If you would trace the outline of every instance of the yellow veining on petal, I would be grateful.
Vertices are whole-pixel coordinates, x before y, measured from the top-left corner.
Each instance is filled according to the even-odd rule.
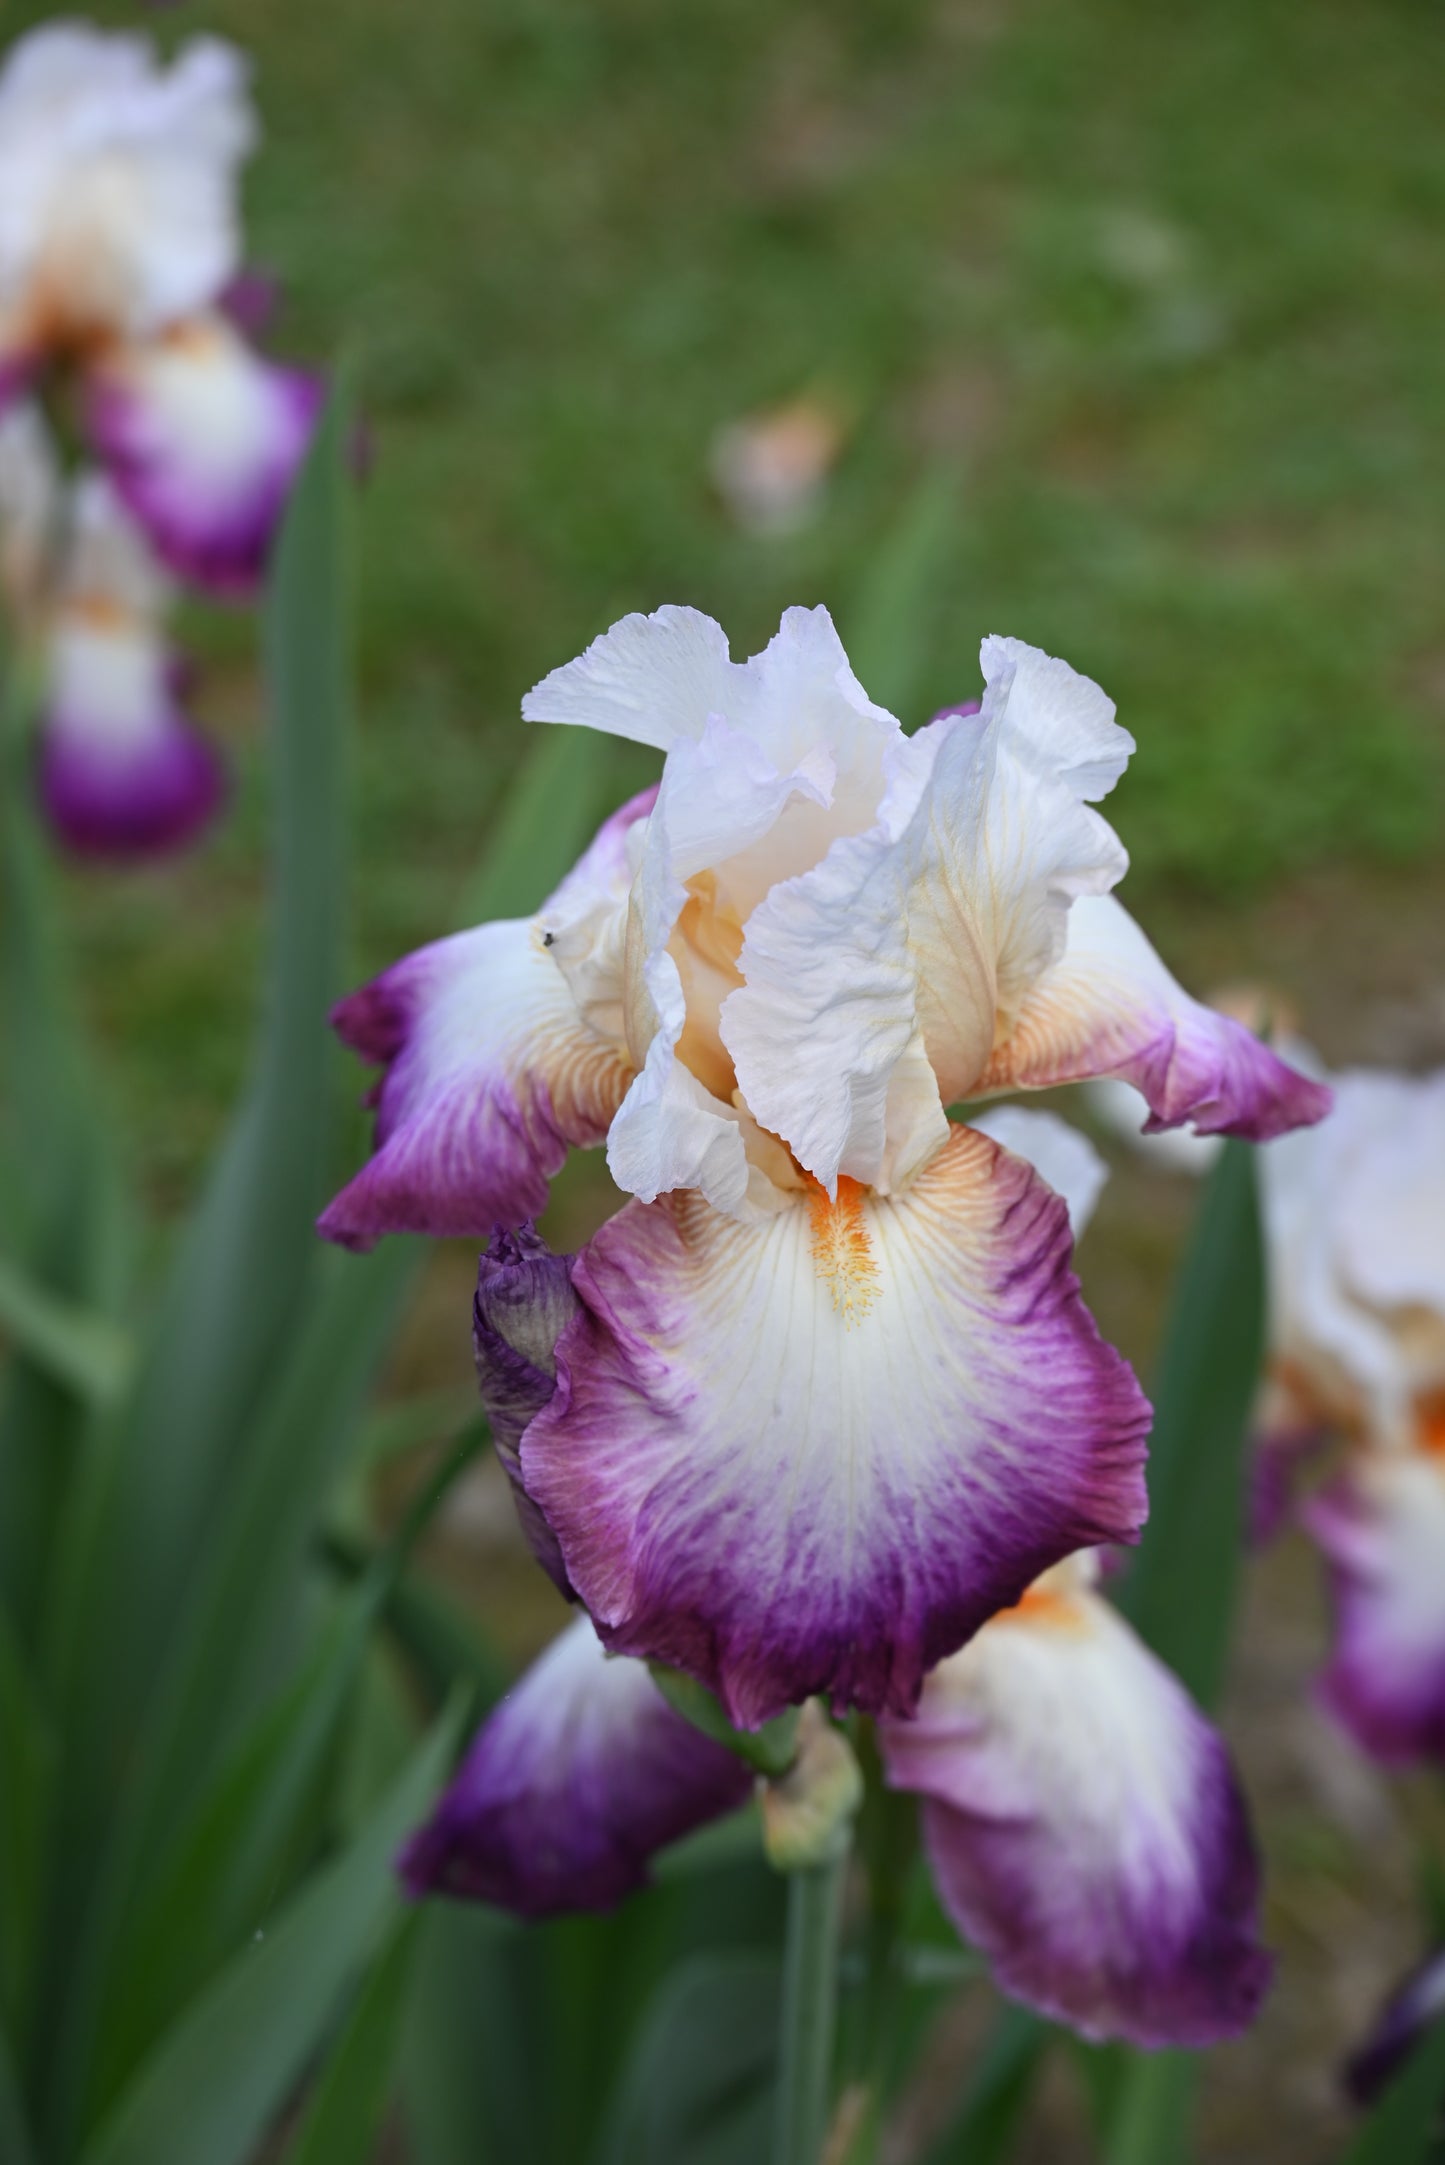
[[[864,1185],[846,1176],[838,1177],[836,1200],[831,1200],[820,1183],[813,1182],[809,1202],[813,1253],[817,1275],[829,1286],[835,1310],[849,1327],[863,1320],[880,1292],[879,1274],[863,1213]]]

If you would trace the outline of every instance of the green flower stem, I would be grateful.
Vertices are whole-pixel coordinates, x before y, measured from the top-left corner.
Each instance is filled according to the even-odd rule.
[[[790,1872],[779,2075],[772,2165],[819,2165],[828,2125],[838,1980],[838,1964],[843,1894],[848,1862],[846,1834],[830,1860]]]

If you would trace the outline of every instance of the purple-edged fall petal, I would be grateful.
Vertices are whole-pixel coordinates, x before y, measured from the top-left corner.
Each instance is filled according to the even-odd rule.
[[[1291,1068],[1240,1023],[1194,1000],[1178,985],[1132,918],[1111,895],[1097,894],[1077,902],[1069,915],[1065,949],[1025,998],[978,1080],[980,1091],[1047,1088],[1104,1075],[1121,1077],[1139,1091],[1150,1109],[1146,1133],[1190,1122],[1199,1134],[1239,1134],[1260,1142],[1322,1119],[1332,1102],[1328,1089]]]
[[[535,918],[491,923],[420,949],[338,1004],[332,1021],[346,1044],[385,1071],[373,1095],[377,1113],[374,1155],[322,1215],[320,1231],[343,1245],[364,1249],[390,1231],[482,1238],[538,1216],[568,1149],[601,1143],[633,1073],[620,1034],[621,936],[625,929],[629,831],[651,806],[646,792],[608,819],[580,863]]]
[[[87,415],[90,436],[129,508],[146,530],[161,559],[178,575],[221,594],[247,596],[256,589],[291,486],[309,443],[325,391],[319,376],[278,365],[251,349],[222,312],[188,318],[144,343],[114,348],[92,370]]]
[[[1369,2105],[1379,2097],[1416,2047],[1445,2011],[1445,1948],[1436,1947],[1393,1992],[1361,2044],[1350,2057],[1345,2071],[1347,2091],[1358,2105]]]
[[[1258,2011],[1273,1965],[1258,1940],[1259,1872],[1242,1799],[1222,1740],[1179,1685],[1103,1598],[1082,1585],[1068,1564],[983,1630],[929,1678],[915,1719],[881,1724],[880,1737],[890,1785],[920,1795],[925,1842],[940,1898],[963,1936],[987,1956],[1004,1991],[1092,2039],[1121,2038],[1145,2047],[1206,2045],[1244,2030]]]
[[[1135,1539],[1145,1511],[1142,1469],[1149,1411],[1125,1362],[1103,1343],[1077,1292],[1066,1208],[1021,1161],[973,1130],[957,1129],[904,1195],[890,1201],[844,1184],[835,1203],[819,1188],[754,1224],[737,1224],[686,1193],[624,1208],[580,1254],[572,1276],[583,1307],[557,1343],[557,1390],[521,1439],[522,1476],[559,1540],[570,1578],[609,1645],[685,1668],[717,1691],[734,1722],[752,1726],[814,1692],[873,1710],[911,1711],[925,1672],[1059,1557],[1084,1544]]]
[[[1353,1455],[1346,1471],[1308,1502],[1302,1516],[1328,1562],[1336,1615],[1336,1638],[1320,1687],[1325,1705],[1364,1751],[1388,1766],[1445,1760],[1445,1457],[1440,1450],[1363,1450]]]
[[[664,1701],[643,1662],[607,1658],[585,1615],[561,1634],[489,1717],[429,1822],[410,1840],[399,1862],[411,1895],[437,1894],[486,1901],[534,1919],[567,1911],[608,1909],[647,1881],[650,1859],[659,1849],[745,1802],[752,1778],[739,1758],[703,1735]]]
[[[142,540],[104,481],[91,476],[77,487],[73,507],[74,528],[64,588],[46,635],[46,694],[38,756],[38,786],[47,815],[62,840],[77,853],[135,859],[167,852],[187,843],[210,821],[224,797],[224,771],[217,753],[187,720],[177,700],[178,667],[162,632],[164,590]]]

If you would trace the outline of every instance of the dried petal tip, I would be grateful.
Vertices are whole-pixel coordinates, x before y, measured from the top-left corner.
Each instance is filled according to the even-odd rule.
[[[558,1544],[542,1512],[524,1488],[520,1464],[520,1442],[527,1425],[553,1395],[556,1378],[555,1350],[558,1338],[580,1305],[570,1283],[570,1259],[554,1254],[529,1222],[513,1232],[500,1230],[480,1260],[474,1310],[474,1349],[480,1393],[498,1456],[510,1480],[521,1526],[537,1559],[567,1598],[573,1595]]]

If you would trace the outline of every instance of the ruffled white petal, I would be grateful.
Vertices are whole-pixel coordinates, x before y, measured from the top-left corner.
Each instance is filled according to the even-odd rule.
[[[1133,746],[1098,687],[1020,642],[990,638],[981,654],[988,687],[980,713],[944,715],[892,758],[878,820],[867,832],[837,841],[817,867],[774,888],[749,921],[741,965],[746,984],[727,1004],[722,1030],[749,1105],[830,1191],[840,1172],[888,1190],[902,1184],[938,1143],[942,1104],[968,1095],[1029,989],[1062,951],[1069,904],[1114,885],[1128,862],[1112,830],[1085,800],[1111,786]],[[937,1079],[931,1102],[918,1086],[924,1061]]]

